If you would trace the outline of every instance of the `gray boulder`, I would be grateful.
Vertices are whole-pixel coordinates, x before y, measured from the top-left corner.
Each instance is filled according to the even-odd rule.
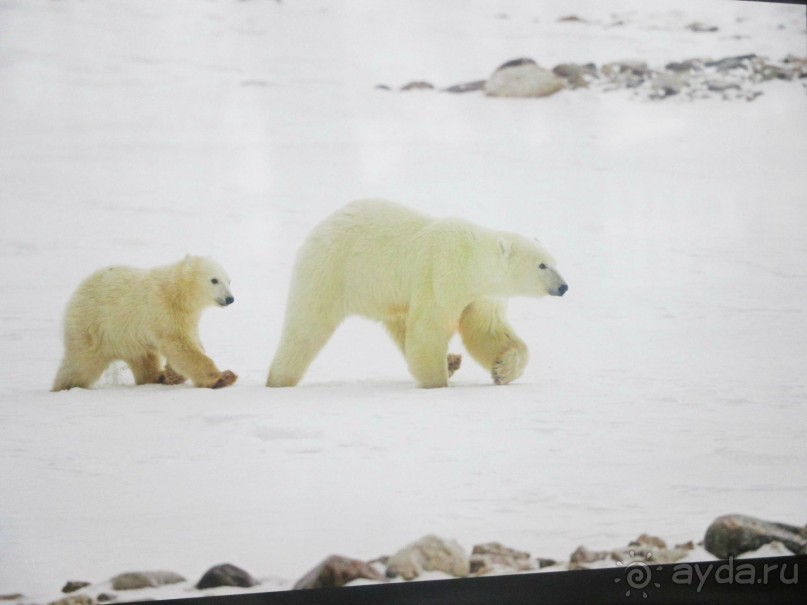
[[[90,582],[82,581],[69,581],[63,586],[62,591],[64,593],[70,593],[75,592],[92,584]]]
[[[481,575],[502,567],[511,572],[525,571],[535,569],[535,564],[531,561],[529,552],[520,551],[504,546],[497,541],[473,546],[470,561],[470,570],[477,575]]]
[[[566,63],[558,65],[552,70],[555,75],[564,79],[571,89],[588,87],[590,82],[598,77],[597,67],[592,63],[583,65]]]
[[[507,62],[499,67],[485,83],[484,90],[487,95],[497,97],[530,98],[549,96],[564,88],[564,80],[551,72],[540,67],[531,59],[522,58]]]
[[[168,571],[151,571],[147,572],[129,572],[118,575],[111,580],[113,590],[131,590],[156,587],[163,585],[167,585],[174,584],[186,581],[181,575]]]
[[[807,529],[800,527],[779,523],[770,522],[748,516],[736,514],[730,514],[715,519],[707,529],[704,541],[704,547],[712,554],[722,559],[752,551],[772,542],[777,541],[781,543],[789,550],[795,554],[807,554]]]
[[[294,586],[295,590],[341,587],[348,583],[357,579],[366,579],[385,583],[386,578],[366,562],[338,555],[331,555],[304,575]]]
[[[220,564],[209,569],[201,578],[196,585],[196,589],[203,589],[214,588],[223,586],[242,587],[247,588],[260,584],[248,572],[232,564]]]
[[[470,574],[470,559],[460,545],[452,540],[445,540],[433,535],[429,535],[397,551],[387,562],[386,575],[391,578],[399,576],[406,580],[411,580],[417,577],[424,571],[439,571],[455,577],[464,577]]]

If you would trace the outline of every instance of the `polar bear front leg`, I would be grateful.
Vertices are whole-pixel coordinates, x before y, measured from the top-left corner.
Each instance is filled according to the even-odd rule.
[[[405,355],[410,371],[417,381],[420,388],[437,388],[447,386],[449,374],[449,361],[447,357],[447,351],[452,331],[425,312],[421,313],[416,312],[411,314],[407,321]],[[458,362],[454,360],[455,366],[451,373],[458,367]]]
[[[406,322],[402,319],[397,319],[383,321],[388,332],[397,345],[402,354],[406,357]],[[448,353],[446,357],[446,362],[448,378],[452,377],[455,372],[461,367],[462,358],[461,354]]]
[[[503,302],[485,299],[474,302],[463,311],[459,324],[459,329],[464,345],[473,358],[485,368],[489,370],[495,384],[507,384],[520,377],[528,361],[529,355],[527,346],[515,333],[505,318],[505,306]]]
[[[212,360],[204,354],[200,348],[192,339],[181,336],[165,337],[158,345],[161,353],[166,357],[168,365],[172,367],[175,374],[189,377],[197,387],[218,388],[229,386],[237,380],[237,375],[229,370],[219,371]]]

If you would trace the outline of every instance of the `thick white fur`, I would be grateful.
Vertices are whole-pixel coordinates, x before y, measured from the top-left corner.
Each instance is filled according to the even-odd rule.
[[[491,372],[495,383],[506,384],[520,376],[527,361],[527,347],[506,322],[503,297],[561,295],[567,288],[551,256],[534,241],[512,233],[489,230],[465,220],[453,218],[437,220],[397,204],[376,199],[351,203],[317,226],[299,250],[293,274],[282,338],[268,375],[267,387],[294,386],[299,382],[313,359],[346,316],[360,315],[382,322],[405,356],[411,373],[421,387],[446,387],[449,374],[446,357],[449,340],[458,329],[472,357]]]
[[[230,371],[220,372],[211,359],[204,354],[198,331],[198,324],[201,313],[208,306],[226,306],[233,301],[229,288],[230,280],[223,268],[212,259],[190,255],[178,263],[146,270],[122,266],[111,267],[97,271],[81,283],[68,303],[64,321],[64,338],[65,354],[51,390],[57,391],[77,387],[90,388],[113,360],[124,360],[132,370],[137,384],[156,383],[176,384],[184,381],[186,375],[198,386],[215,388],[232,384],[238,378]],[[164,367],[162,358],[167,358],[168,366]]]

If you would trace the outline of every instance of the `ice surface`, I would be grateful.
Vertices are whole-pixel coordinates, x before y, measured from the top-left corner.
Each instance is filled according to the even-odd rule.
[[[266,580],[262,590],[287,587],[331,552],[367,559],[390,553],[430,532],[456,539],[466,547],[493,540],[546,557],[565,559],[580,543],[595,549],[623,545],[643,531],[674,541],[698,540],[714,516],[737,512],[795,524],[804,524],[807,414],[807,211],[807,98],[800,82],[770,82],[755,102],[641,102],[619,92],[565,91],[544,100],[509,100],[431,92],[385,92],[374,88],[424,78],[439,86],[486,77],[503,61],[529,55],[541,64],[638,59],[658,65],[674,60],[756,53],[776,59],[805,54],[804,7],[732,2],[543,2],[205,1],[0,0],[0,271],[7,286],[0,303],[0,590],[48,600],[68,578],[103,582],[122,571],[168,568],[195,582],[210,565],[230,561]],[[562,299],[512,301],[511,322],[531,348],[532,361],[518,383],[498,388],[468,357],[447,390],[416,390],[404,362],[380,327],[358,319],[346,321],[295,390],[269,390],[262,386],[279,335],[294,250],[317,221],[350,200],[368,196],[393,198],[434,214],[463,216],[490,226],[537,236],[557,258],[571,291]],[[153,386],[133,388],[128,370],[113,367],[96,390],[48,393],[61,354],[60,319],[66,300],[80,279],[104,264],[158,265],[189,253],[212,255],[229,269],[236,305],[204,315],[201,338],[216,363],[241,375],[235,387],[218,391]],[[714,35],[685,30],[695,20],[721,27]],[[569,13],[585,18],[585,23],[558,23]]]

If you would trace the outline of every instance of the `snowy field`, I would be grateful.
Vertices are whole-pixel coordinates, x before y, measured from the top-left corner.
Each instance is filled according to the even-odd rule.
[[[233,562],[265,581],[260,590],[285,589],[331,552],[368,560],[392,552],[430,532],[464,545],[492,541],[563,561],[580,543],[595,549],[621,546],[645,531],[674,543],[700,539],[712,518],[732,511],[803,526],[807,496],[807,96],[802,82],[769,82],[755,101],[638,101],[625,92],[565,91],[541,100],[491,99],[480,94],[381,91],[423,78],[440,87],[486,77],[502,62],[525,55],[550,68],[558,63],[636,59],[663,66],[667,61],[757,53],[779,61],[789,54],[806,57],[804,7],[724,1],[605,2],[298,0],[0,0],[0,267],[5,285],[0,307],[0,591],[47,602],[68,579],[102,582],[120,572],[170,568],[194,582],[214,563]],[[498,388],[468,356],[447,390],[417,390],[403,360],[380,326],[356,318],[344,323],[296,389],[271,390],[262,386],[279,337],[293,255],[308,231],[329,212],[362,197],[387,197],[439,216],[458,215],[486,225],[538,237],[555,256],[571,290],[562,298],[512,300],[509,318],[531,350],[532,361],[518,383]],[[109,263],[149,267],[178,260],[187,253],[211,255],[229,269],[236,303],[203,315],[202,340],[216,364],[241,376],[233,388],[134,387],[127,368],[112,368],[95,389],[49,393],[61,354],[61,315],[72,289],[89,273]],[[186,587],[149,593],[149,597],[197,596]],[[716,33],[696,33],[685,27],[696,20],[720,27]],[[558,22],[571,13],[588,22]]]

